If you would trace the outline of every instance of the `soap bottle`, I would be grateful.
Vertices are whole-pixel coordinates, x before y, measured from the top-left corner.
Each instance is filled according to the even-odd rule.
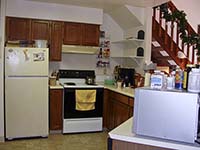
[[[178,89],[182,89],[183,87],[183,72],[179,66],[176,67],[175,81],[175,88]]]

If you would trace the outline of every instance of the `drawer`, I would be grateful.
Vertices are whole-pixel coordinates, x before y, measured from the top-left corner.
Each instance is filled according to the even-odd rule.
[[[118,101],[125,104],[129,105],[129,101],[128,103],[129,99],[128,97],[121,94],[119,94],[115,92],[111,92],[110,94],[110,98]]]

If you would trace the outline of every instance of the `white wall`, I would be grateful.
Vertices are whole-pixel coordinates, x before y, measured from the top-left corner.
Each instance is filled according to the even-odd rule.
[[[3,54],[4,44],[4,30],[5,24],[4,26],[5,18],[5,4],[6,0],[1,0],[1,5],[0,9],[1,7],[0,15],[1,13],[0,18],[0,141],[4,141],[4,97],[3,92],[4,94],[3,76],[4,71],[3,66],[4,66],[3,62],[3,58],[4,52]]]
[[[101,9],[92,8],[80,7],[70,5],[66,5],[49,3],[36,2],[23,0],[7,0],[6,15],[7,16],[14,16],[18,17],[35,18],[46,19],[55,20],[59,20],[77,22],[81,22],[97,24],[102,24],[103,10]]]
[[[200,14],[199,16],[200,11],[199,7],[200,5],[200,1],[198,0],[189,0],[191,1],[185,0],[172,0],[175,5],[179,10],[183,10],[186,14],[187,15],[186,17],[188,21],[195,31],[197,31],[197,25],[200,24]]]

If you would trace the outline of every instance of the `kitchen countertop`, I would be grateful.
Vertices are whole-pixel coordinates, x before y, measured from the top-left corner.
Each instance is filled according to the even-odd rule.
[[[63,89],[63,86],[59,84],[54,86],[49,85],[49,88],[52,89]]]
[[[123,88],[119,87],[118,89],[116,86],[112,85],[105,85],[101,84],[104,86],[104,89],[108,89],[115,92],[128,96],[134,98],[134,90],[135,92],[134,88],[127,87]],[[63,86],[62,86],[59,84],[55,86],[49,86],[50,89],[63,89]]]
[[[117,87],[113,85],[104,85],[104,88],[107,89],[111,90],[112,91],[117,92],[124,95],[134,98],[134,94],[135,92],[134,88],[126,87],[125,88]]]
[[[109,133],[110,138],[113,139],[128,142],[142,144],[146,145],[155,146],[159,147],[172,149],[185,150],[198,150],[200,149],[200,145],[196,143],[192,144],[188,143],[185,143],[173,141],[161,139],[149,137],[136,135],[137,134],[132,133],[132,131],[133,117],[131,118],[116,128],[114,129],[110,132]]]

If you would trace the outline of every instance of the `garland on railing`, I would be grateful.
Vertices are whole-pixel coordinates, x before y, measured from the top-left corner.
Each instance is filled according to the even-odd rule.
[[[182,11],[176,10],[172,12],[169,12],[168,5],[167,3],[160,5],[160,10],[162,14],[162,18],[166,19],[167,22],[172,21],[177,22],[178,32],[179,30],[180,36],[184,44],[187,43],[185,44],[193,45],[196,50],[197,48],[197,55],[200,56],[200,35],[196,34],[197,33],[188,34],[186,29],[187,25],[187,23],[186,14]]]

